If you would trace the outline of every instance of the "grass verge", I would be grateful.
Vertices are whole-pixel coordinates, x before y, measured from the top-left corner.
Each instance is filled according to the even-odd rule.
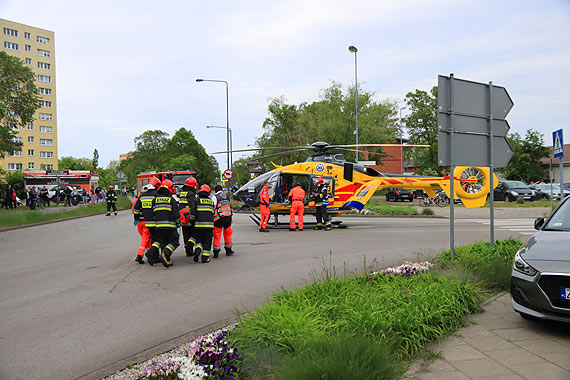
[[[70,210],[62,206],[59,212],[48,213],[41,210],[30,210],[24,207],[14,210],[0,210],[0,228],[31,224],[70,217],[98,214],[106,212],[106,203],[99,203],[95,205],[89,205]],[[127,197],[118,197],[117,204],[117,209],[126,209],[131,207],[132,203]]]
[[[489,243],[477,243],[455,249],[455,260],[450,259],[449,251],[444,251],[435,260],[435,269],[427,273],[414,274],[406,272],[399,275],[367,274],[342,279],[334,277],[334,270],[325,271],[324,279],[290,291],[285,290],[278,293],[264,306],[241,318],[236,329],[231,332],[229,340],[241,355],[241,378],[272,378],[281,380],[296,379],[396,379],[404,373],[408,363],[413,360],[426,344],[444,337],[463,325],[465,316],[480,310],[480,302],[491,293],[508,288],[513,257],[523,243],[517,239],[506,239],[491,247]]]
[[[418,215],[420,214],[416,208],[410,205],[403,204],[390,204],[384,201],[370,200],[366,206],[366,208],[371,210],[374,214],[381,215]]]

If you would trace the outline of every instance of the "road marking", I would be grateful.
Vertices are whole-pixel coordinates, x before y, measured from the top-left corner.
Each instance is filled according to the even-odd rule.
[[[495,227],[497,228],[504,229],[524,235],[534,235],[536,231],[534,228],[534,219],[500,219],[495,221]],[[486,225],[490,225],[490,221],[487,219],[464,219],[467,221]]]

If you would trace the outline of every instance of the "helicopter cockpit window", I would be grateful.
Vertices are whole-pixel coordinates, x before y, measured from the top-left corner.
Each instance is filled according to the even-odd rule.
[[[247,183],[238,190],[240,191],[245,190],[249,192],[249,193],[253,193],[258,189],[260,189],[265,181],[269,181],[269,179],[273,176],[277,174],[277,175],[281,172],[269,172],[261,175],[255,178]]]

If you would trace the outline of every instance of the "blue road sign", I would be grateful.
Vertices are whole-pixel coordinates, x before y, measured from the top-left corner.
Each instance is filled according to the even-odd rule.
[[[564,157],[563,129],[560,129],[553,132],[553,148],[554,158],[557,158]]]

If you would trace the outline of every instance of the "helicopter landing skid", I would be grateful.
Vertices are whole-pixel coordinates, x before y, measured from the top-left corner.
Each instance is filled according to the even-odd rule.
[[[270,221],[266,224],[269,229],[289,229],[289,222],[279,222],[279,215],[270,215]],[[335,220],[331,222],[333,228],[341,228],[343,229],[349,227],[345,223],[344,226],[340,220]],[[259,227],[260,221],[260,216],[256,214],[252,214],[250,217]],[[304,225],[305,227],[312,228],[316,226],[316,222],[305,222]],[[271,220],[272,216],[273,220]]]

